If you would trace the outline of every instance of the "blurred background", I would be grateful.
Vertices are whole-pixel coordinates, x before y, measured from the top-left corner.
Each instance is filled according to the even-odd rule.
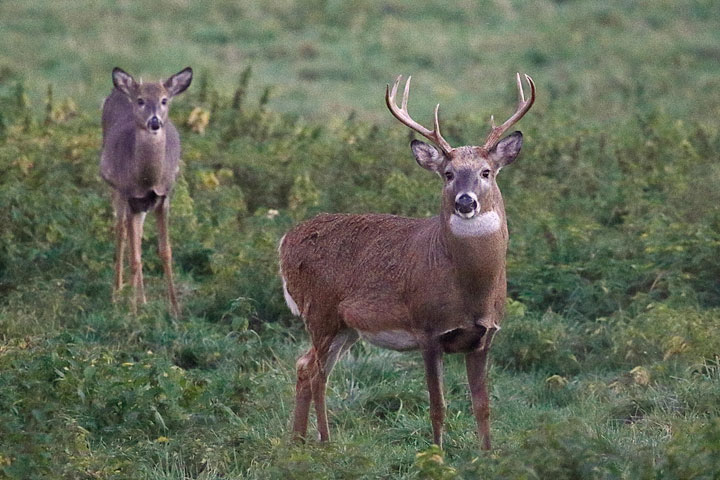
[[[324,119],[354,112],[365,118],[389,120],[383,104],[383,88],[399,74],[414,75],[411,109],[425,116],[438,101],[444,114],[499,112],[514,98],[513,74],[518,71],[532,75],[541,90],[535,112],[562,108],[574,113],[580,123],[608,121],[657,108],[679,118],[707,119],[717,117],[720,100],[714,93],[720,86],[720,13],[714,0],[673,1],[667,0],[620,1],[544,0],[523,3],[504,0],[419,1],[323,0],[213,1],[159,0],[151,2],[97,0],[55,1],[0,2],[2,56],[0,60],[0,86],[6,88],[21,79],[37,99],[51,82],[58,96],[69,96],[84,107],[97,106],[111,86],[109,73],[115,65],[146,79],[157,79],[190,64],[197,73],[208,76],[219,91],[232,92],[242,71],[251,65],[255,82],[274,86],[270,103],[273,110]]]

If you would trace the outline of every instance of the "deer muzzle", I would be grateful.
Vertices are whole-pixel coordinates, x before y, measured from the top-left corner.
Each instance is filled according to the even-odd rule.
[[[457,195],[455,201],[455,213],[460,216],[464,218],[472,218],[478,210],[478,205],[477,198],[475,194],[471,192],[465,192]]]
[[[162,127],[162,123],[158,117],[154,115],[148,121],[147,125],[149,129],[153,131],[157,131]]]

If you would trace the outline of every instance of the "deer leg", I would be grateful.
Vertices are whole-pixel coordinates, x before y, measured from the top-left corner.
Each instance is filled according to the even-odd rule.
[[[487,368],[490,344],[495,331],[493,328],[487,330],[486,337],[482,345],[479,349],[469,353],[466,356],[466,367],[471,397],[472,406],[477,425],[477,432],[481,442],[482,449],[487,450],[491,450],[489,422],[490,410],[489,397],[487,385]]]
[[[329,429],[327,417],[327,412],[325,400],[327,380],[327,373],[321,360],[317,357],[317,366],[315,374],[311,381],[312,398],[315,406],[318,433],[318,437],[321,442],[325,442],[329,441]]]
[[[317,425],[320,441],[329,441],[329,430],[326,405],[325,401],[326,393],[327,380],[338,359],[356,342],[359,336],[355,330],[351,329],[343,329],[333,337],[328,346],[324,345],[317,349],[317,373],[313,379],[312,388],[312,394],[316,411]]]
[[[179,314],[179,309],[173,280],[172,263],[172,252],[170,244],[168,230],[169,208],[169,200],[166,196],[156,210],[158,233],[158,244],[159,254],[163,263],[164,273],[166,278],[168,291],[168,298],[170,303],[171,313],[174,318],[178,318]]]
[[[296,398],[293,425],[293,438],[300,440],[304,440],[307,433],[307,428],[310,405],[312,397],[311,382],[314,369],[316,364],[314,347],[311,347],[308,352],[301,356],[296,363],[297,374],[296,393]]]
[[[359,335],[357,331],[351,328],[346,328],[338,333],[332,340],[330,347],[324,361],[324,372],[329,376],[336,363],[352,346],[358,339]]]
[[[429,394],[430,408],[430,414],[433,431],[433,442],[442,448],[442,436],[444,417],[444,411],[445,407],[443,395],[443,366],[442,351],[436,347],[431,346],[422,350],[425,367],[427,385]]]
[[[298,381],[296,387],[296,402],[293,431],[296,438],[304,438],[307,430],[310,402],[314,402],[315,406],[318,432],[320,441],[329,441],[329,430],[325,398],[327,379],[337,361],[357,340],[359,336],[355,330],[347,328],[330,337],[330,341],[320,341],[298,360],[297,364],[298,374]]]
[[[132,302],[131,302],[133,314],[137,314],[137,303],[145,304],[146,300],[144,290],[141,256],[141,245],[145,215],[144,211],[143,213],[129,213],[127,216],[128,230],[128,234],[130,245],[130,263],[132,279],[133,293]]]
[[[118,300],[120,292],[123,286],[123,275],[124,259],[125,241],[127,233],[127,226],[126,211],[123,209],[116,209],[115,216],[116,216],[115,231],[116,248],[115,251],[115,279],[113,289],[112,301],[115,302]]]

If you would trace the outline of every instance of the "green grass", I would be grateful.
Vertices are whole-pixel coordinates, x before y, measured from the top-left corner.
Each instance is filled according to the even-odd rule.
[[[714,334],[720,315],[720,181],[717,82],[718,7],[712,2],[609,4],[603,7],[584,2],[474,2],[358,3],[273,1],[255,5],[158,3],[156,7],[92,2],[0,4],[4,52],[0,66],[0,478],[513,478],[715,478],[720,470],[720,337]],[[491,112],[501,116],[514,102],[512,75],[517,69],[532,74],[538,83],[538,103],[520,125],[526,140],[520,159],[500,175],[510,226],[508,316],[494,342],[491,378],[493,452],[478,451],[461,357],[446,358],[447,428],[444,451],[433,449],[421,358],[416,354],[384,351],[360,342],[332,373],[328,395],[332,443],[296,445],[289,440],[296,357],[307,348],[307,334],[285,307],[277,274],[277,241],[290,226],[321,211],[386,212],[425,217],[437,211],[439,183],[411,160],[407,130],[392,122],[382,102],[383,86],[399,71],[416,76],[411,110],[426,119],[435,100],[443,102],[445,136],[455,145],[477,142]],[[201,73],[189,92],[175,102],[172,113],[183,137],[183,170],[172,200],[171,225],[182,319],[176,322],[168,316],[153,220],[147,222],[144,255],[149,304],[133,318],[126,297],[112,305],[112,216],[108,191],[97,175],[100,137],[98,108],[114,64],[148,76],[167,75],[190,63]],[[204,135],[185,124],[195,106],[211,114]],[[253,67],[249,85],[233,97],[248,64]],[[46,105],[48,82],[55,100]],[[272,84],[269,102],[259,100]]]
[[[560,109],[574,116],[579,125],[602,122],[610,125],[635,113],[661,109],[672,116],[711,119],[717,115],[720,102],[712,93],[720,86],[717,73],[720,54],[720,7],[711,0],[624,2],[541,1],[523,2],[479,0],[452,2],[429,0],[421,2],[386,1],[288,0],[197,3],[162,0],[154,2],[71,1],[48,2],[33,0],[25,2],[2,2],[0,13],[4,20],[0,40],[5,49],[0,64],[0,84],[10,84],[21,78],[38,101],[49,83],[55,85],[59,98],[71,97],[88,109],[96,107],[111,88],[109,71],[116,65],[145,78],[164,77],[190,64],[226,93],[234,88],[241,71],[251,64],[256,82],[273,86],[272,110],[306,115],[322,121],[357,111],[362,117],[388,123],[382,100],[383,88],[399,74],[415,75],[411,109],[427,119],[434,104],[440,101],[444,115],[478,115],[485,125],[491,113],[501,116],[514,94],[512,77],[517,70],[533,75],[541,91],[534,114]]]

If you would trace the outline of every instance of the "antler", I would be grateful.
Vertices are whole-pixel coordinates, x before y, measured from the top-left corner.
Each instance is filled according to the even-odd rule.
[[[501,126],[496,126],[492,115],[491,122],[492,129],[485,142],[483,148],[489,150],[493,148],[503,134],[523,117],[531,107],[535,100],[535,85],[531,77],[526,74],[524,76],[531,89],[530,99],[525,100],[521,78],[519,73],[516,75],[519,97],[518,105],[515,113],[506,121]]]
[[[439,104],[436,106],[434,114],[434,130],[429,130],[413,120],[410,116],[407,110],[407,106],[411,76],[407,79],[404,91],[402,103],[400,108],[398,108],[395,98],[402,74],[396,79],[391,92],[388,84],[386,91],[386,104],[393,115],[402,123],[431,141],[447,154],[453,149],[442,136],[440,132],[438,117]]]

